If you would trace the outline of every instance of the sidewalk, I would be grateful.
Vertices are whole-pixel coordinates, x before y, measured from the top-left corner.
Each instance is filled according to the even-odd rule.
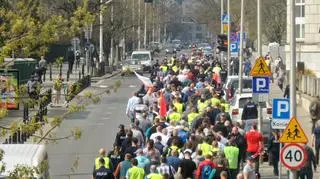
[[[312,124],[309,116],[309,112],[304,109],[301,105],[302,104],[297,104],[297,119],[300,123],[309,140],[309,146],[311,146],[311,130]],[[272,103],[272,99],[275,98],[283,98],[283,93],[277,85],[276,79],[275,82],[270,84],[270,89],[269,100],[271,105]],[[260,171],[262,178],[273,178],[279,178],[275,176],[273,174],[273,168],[266,163],[265,163],[260,166]],[[282,177],[280,178],[287,178],[287,172],[286,168],[282,165]],[[315,172],[313,178],[320,178],[320,172],[316,171],[318,172]]]

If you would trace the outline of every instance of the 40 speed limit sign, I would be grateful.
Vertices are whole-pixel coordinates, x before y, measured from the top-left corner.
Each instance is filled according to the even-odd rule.
[[[280,154],[281,161],[286,168],[293,170],[300,169],[305,163],[307,159],[307,154],[305,149],[300,145],[292,143],[293,144],[288,144],[283,147]]]

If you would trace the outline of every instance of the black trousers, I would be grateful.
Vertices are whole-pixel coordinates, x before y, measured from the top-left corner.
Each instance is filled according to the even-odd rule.
[[[316,163],[318,166],[319,162],[319,153],[320,147],[320,143],[316,143],[315,147],[316,159]]]

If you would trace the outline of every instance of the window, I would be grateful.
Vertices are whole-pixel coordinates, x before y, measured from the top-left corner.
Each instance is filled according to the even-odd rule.
[[[305,4],[305,0],[296,0],[295,8],[295,12],[296,30],[296,38],[299,39],[303,39],[305,36]]]
[[[201,31],[201,26],[197,26],[196,29],[197,31]]]
[[[304,38],[305,32],[305,24],[296,24],[296,38]]]
[[[202,39],[202,34],[201,33],[197,33],[196,35],[196,39]]]

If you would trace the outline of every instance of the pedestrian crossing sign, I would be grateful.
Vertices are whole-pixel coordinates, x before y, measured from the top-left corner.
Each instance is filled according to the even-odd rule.
[[[282,135],[279,140],[282,143],[308,143],[308,139],[303,130],[297,119],[294,117],[292,117]]]
[[[270,70],[268,66],[265,61],[264,57],[260,56],[256,61],[255,64],[251,70],[251,76],[257,77],[258,76],[270,76],[272,75]]]

